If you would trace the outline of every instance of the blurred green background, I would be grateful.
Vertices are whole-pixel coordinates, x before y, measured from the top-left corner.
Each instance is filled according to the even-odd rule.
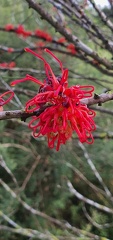
[[[112,209],[113,207],[113,198],[112,200],[113,189],[113,119],[112,115],[105,114],[97,111],[95,120],[98,128],[94,134],[95,140],[93,145],[84,144],[84,150],[79,143],[75,133],[71,140],[61,147],[59,152],[53,149],[48,148],[46,139],[42,137],[34,139],[31,132],[27,127],[28,119],[25,123],[18,119],[8,120],[0,122],[0,177],[16,194],[16,199],[11,191],[2,186],[0,188],[0,208],[3,213],[24,229],[25,228],[34,229],[46,235],[50,233],[51,237],[46,238],[52,240],[75,239],[79,240],[96,239],[86,233],[98,235],[100,240],[109,239],[113,239],[113,215],[97,209],[81,201],[75,196],[71,194],[67,185],[67,181],[71,182],[77,191],[87,198]],[[0,0],[0,26],[1,28],[10,23],[15,26],[22,24],[26,30],[34,31],[38,28],[48,32],[55,40],[62,36],[57,32],[33,10],[28,8],[26,1],[10,0]],[[112,77],[106,76],[86,63],[73,56],[68,56],[55,52],[56,56],[63,62],[64,67],[69,69],[69,84],[95,85],[95,92],[99,94],[108,89],[113,92],[112,81]],[[5,88],[5,83],[9,84],[13,80],[24,77],[27,73],[32,75],[41,80],[45,79],[44,67],[41,61],[32,56],[28,53],[21,54],[17,53],[7,53],[0,48],[0,63],[5,62],[15,61],[18,68],[30,68],[41,71],[38,73],[31,73],[26,70],[22,71],[0,70],[0,89]],[[42,40],[33,37],[25,38],[18,36],[12,32],[7,32],[0,30],[0,46],[6,46],[10,48],[21,49],[27,46],[31,47],[38,46]],[[22,240],[33,239],[33,236],[29,237],[24,234],[17,234],[7,227],[16,229],[1,213],[0,222],[1,226],[6,226],[7,229],[0,227],[0,240],[15,240],[20,239]],[[71,21],[67,18],[67,26],[85,43],[97,51],[102,56],[111,59],[112,55],[92,42],[84,30],[71,25]],[[18,199],[20,198],[30,206],[46,214],[63,223],[67,222],[72,226],[84,232],[77,233],[65,227],[61,227],[45,217],[38,214],[33,214],[30,210],[25,208],[24,204]],[[4,109],[18,109],[23,108],[24,102],[30,98],[24,94],[16,92],[17,98]],[[111,192],[111,196],[108,196],[104,188],[95,175],[91,168],[90,159],[102,178],[104,183]],[[85,13],[105,32],[106,28],[96,15],[92,15],[93,9],[87,9]],[[27,82],[17,86],[16,88],[38,91],[38,87],[33,83]],[[47,59],[56,75],[60,74],[59,66],[50,57],[45,54],[43,56]],[[52,7],[48,2],[42,0],[42,4],[50,13]],[[57,48],[56,43],[47,42],[43,41],[45,46]],[[112,101],[101,106],[112,110]],[[99,79],[96,81],[88,80],[87,77]],[[85,155],[85,151],[89,153],[89,158]],[[40,236],[35,239],[47,239]],[[86,212],[90,215],[91,219],[89,220]],[[112,224],[108,228],[106,223]]]

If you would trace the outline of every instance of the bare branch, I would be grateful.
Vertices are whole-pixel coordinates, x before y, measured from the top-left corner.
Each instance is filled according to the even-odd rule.
[[[113,30],[113,24],[110,20],[109,18],[108,20],[108,18],[102,10],[100,10],[100,9],[95,3],[93,0],[89,0],[92,5],[100,17],[104,24],[105,24],[109,27],[112,32]]]
[[[113,201],[113,197],[111,193],[105,184],[102,178],[97,170],[90,157],[89,156],[89,155],[84,145],[80,142],[78,142],[78,144],[83,151],[85,159],[87,160],[88,164],[92,170],[94,174],[98,180],[105,191],[107,196],[108,197],[109,197],[111,201]]]
[[[113,223],[97,224],[99,223],[95,222],[93,218],[89,215],[85,206],[84,204],[83,209],[84,213],[86,217],[92,225],[99,229],[111,228],[113,225]]]
[[[100,195],[101,194],[105,196],[106,196],[106,194],[103,190],[96,186],[87,179],[77,168],[74,167],[76,166],[74,166],[68,162],[64,163],[70,168],[72,169],[75,174],[77,174],[78,177],[82,180],[94,191],[95,191],[96,194],[100,193],[98,194]]]
[[[41,17],[46,20],[60,33],[65,37],[67,41],[72,42],[75,46],[75,47],[83,52],[89,56],[94,59],[100,64],[104,65],[107,68],[113,70],[113,66],[111,62],[110,63],[108,59],[102,58],[100,57],[97,52],[95,52],[76,37],[76,36],[69,33],[64,26],[63,26],[56,20],[46,12],[44,10],[41,6],[40,4],[36,3],[32,0],[26,0],[26,1],[29,5],[29,7],[34,9],[34,10],[38,12]]]
[[[113,94],[107,93],[103,93],[99,95],[95,94],[94,95],[93,97],[81,100],[81,103],[83,103],[89,106],[97,104],[101,104],[100,105],[103,103],[107,102],[111,100],[113,100]]]
[[[32,175],[39,162],[40,158],[40,156],[38,156],[35,160],[27,175],[20,189],[22,192],[26,187],[26,186]]]
[[[11,177],[13,181],[16,185],[18,187],[19,187],[16,179],[14,175],[8,167],[5,162],[1,154],[0,156],[0,164],[6,171]]]
[[[94,240],[99,240],[100,238],[99,236],[88,232],[84,230],[82,230],[72,226],[67,222],[65,222],[65,223],[52,217],[51,217],[44,213],[40,211],[35,209],[30,206],[17,195],[2,179],[0,179],[0,182],[4,189],[9,192],[11,196],[19,201],[25,209],[31,212],[31,214],[37,215],[56,225],[63,229],[67,229],[69,232],[69,230],[78,235],[79,236],[81,236],[81,233],[84,237],[84,235],[90,237],[94,238]]]
[[[92,109],[96,111],[98,111],[102,113],[107,113],[105,114],[113,115],[113,110],[108,109],[101,107],[98,106],[94,107],[93,105]]]
[[[41,240],[51,240],[51,234],[49,232],[43,233],[39,232],[39,231],[27,228],[20,228],[22,227],[16,228],[12,228],[7,226],[1,225],[0,226],[0,230],[8,231],[14,233],[22,235],[28,237],[30,237],[30,239],[36,239],[34,238],[38,239],[37,238]]]
[[[51,105],[46,105],[44,106],[35,112],[31,113],[24,112],[26,111],[24,110],[18,110],[8,111],[4,111],[0,112],[0,120],[11,119],[16,118],[20,118],[24,121],[28,118],[32,116],[38,116],[47,108],[53,106]],[[83,104],[85,104],[89,106],[96,104],[101,104],[108,101],[113,100],[113,94],[103,93],[99,95],[94,95],[93,97],[89,98],[82,99],[81,102]]]
[[[75,189],[74,188],[71,182],[68,180],[67,183],[67,185],[71,194],[75,195],[78,199],[96,208],[107,213],[113,214],[113,209],[109,208],[94,201],[90,199],[85,197],[81,194]]]

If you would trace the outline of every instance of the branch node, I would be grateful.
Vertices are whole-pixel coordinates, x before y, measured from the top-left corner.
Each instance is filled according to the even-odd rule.
[[[96,93],[94,93],[94,97],[95,101],[96,99],[100,99],[100,96]]]

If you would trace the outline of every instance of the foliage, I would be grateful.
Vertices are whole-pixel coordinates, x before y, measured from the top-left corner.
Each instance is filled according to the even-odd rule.
[[[77,191],[85,197],[111,209],[113,208],[113,199],[108,190],[113,194],[112,186],[113,182],[112,169],[113,165],[112,160],[113,159],[112,142],[113,135],[112,130],[112,115],[108,115],[97,111],[96,121],[97,127],[97,132],[95,132],[95,144],[88,146],[85,143],[84,148],[78,143],[77,136],[74,134],[72,139],[57,152],[48,148],[45,137],[33,138],[31,132],[27,127],[28,120],[24,122],[18,119],[13,119],[0,122],[0,131],[1,135],[0,142],[0,175],[3,182],[0,190],[0,207],[2,212],[9,217],[9,219],[0,213],[1,235],[1,240],[33,239],[30,230],[32,229],[37,231],[35,238],[40,239],[60,240],[67,239],[87,240],[88,239],[113,239],[113,224],[112,214],[105,211],[101,211],[85,203],[75,196],[67,186],[68,179]],[[60,48],[54,41],[53,43],[34,37],[24,38],[12,32],[1,31],[0,38],[0,45],[5,46],[9,48],[22,49],[27,45],[34,48],[42,42],[44,43],[44,47],[55,48],[57,53],[55,53],[62,62],[65,68],[69,68],[69,85],[78,84],[87,85],[92,83],[95,87],[95,92],[99,94],[107,89],[112,90],[112,77],[104,74],[92,65],[88,65],[87,62],[73,56],[73,54],[68,55],[57,52]],[[16,26],[23,24],[26,30],[34,31],[38,28],[48,32],[52,36],[54,40],[60,39],[61,35],[57,32],[33,10],[28,8],[26,1],[15,1],[10,0],[2,1],[0,11],[1,18],[0,27],[4,27],[5,25],[10,23]],[[8,69],[0,71],[0,79],[1,83],[0,92],[4,86],[3,81],[8,84],[15,79],[19,79],[25,76],[29,69],[39,70],[39,74],[35,71],[31,74],[39,79],[45,79],[45,74],[43,71],[43,63],[35,58],[31,55],[22,52],[12,53],[6,52],[0,49],[0,62],[7,62],[16,61],[17,72],[12,69]],[[73,29],[70,19],[67,15],[65,19],[68,28],[83,41],[91,47],[97,50],[99,54],[111,60],[112,54],[98,44],[94,43],[84,29],[77,27]],[[20,109],[29,98],[29,94],[18,93],[17,90],[16,95],[17,98],[4,109]],[[93,20],[95,24],[100,26],[103,32],[106,32],[106,27],[94,13],[94,9],[89,8],[85,9],[87,16]],[[33,83],[27,82],[19,85],[20,89],[36,92],[38,91]],[[49,3],[52,1],[42,1],[41,5],[51,13],[51,8],[53,7],[52,15],[58,17],[58,11],[54,12],[54,7]],[[60,73],[58,65],[47,56],[45,56],[50,63],[56,75]],[[112,108],[112,102],[105,103],[104,108]],[[19,235],[13,230],[21,228],[21,235]],[[93,163],[99,174],[94,172]],[[39,46],[38,53],[42,54],[42,50]],[[38,235],[38,231],[46,235]],[[25,228],[28,233],[23,234]],[[92,218],[89,221],[87,214]],[[95,225],[95,221],[100,227],[100,228]],[[3,181],[8,184],[4,186]],[[15,227],[14,223],[20,225]],[[103,182],[99,178],[101,175]],[[84,211],[84,205],[87,211]],[[37,213],[32,211],[36,209]],[[5,225],[7,229],[2,228]],[[12,227],[12,230],[7,228]],[[72,226],[76,229],[71,228]]]

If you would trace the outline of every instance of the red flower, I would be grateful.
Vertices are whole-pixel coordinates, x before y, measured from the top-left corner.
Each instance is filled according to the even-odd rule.
[[[24,25],[18,25],[18,26],[15,30],[15,31],[18,35],[22,35],[24,38],[28,37],[32,35],[32,32],[30,31],[26,31],[23,26]]]
[[[3,68],[12,68],[16,66],[16,63],[13,61],[9,63],[6,62],[0,63],[0,67]]]
[[[37,47],[42,48],[44,48],[45,44],[45,42],[39,41],[35,43]]]
[[[22,79],[13,81],[11,84],[12,85],[28,80],[30,80],[40,85],[39,91],[36,96],[35,96],[27,102],[25,108],[27,112],[33,112],[36,114],[38,110],[46,104],[48,107],[39,116],[33,116],[29,124],[29,128],[32,129],[34,138],[42,135],[46,135],[48,139],[48,145],[51,149],[56,146],[56,150],[59,150],[60,144],[65,144],[68,139],[72,136],[73,131],[76,132],[81,142],[86,142],[90,144],[94,142],[93,138],[92,133],[96,128],[95,124],[93,120],[95,113],[92,109],[88,109],[87,105],[81,103],[81,99],[91,97],[94,90],[94,86],[79,86],[79,85],[68,87],[68,81],[67,83],[68,73],[68,69],[63,69],[63,66],[61,62],[50,50],[46,49],[44,50],[47,52],[59,63],[61,69],[62,75],[58,77],[55,76],[48,62],[40,56],[31,50],[27,48],[25,50],[31,53],[39,58],[44,62],[46,75],[47,77],[43,83],[35,78],[29,75]]]
[[[65,37],[62,37],[58,39],[58,43],[62,43],[66,42],[66,41]]]
[[[14,51],[14,48],[8,48],[8,52],[11,53]]]
[[[36,29],[34,33],[36,36],[44,39],[47,41],[51,42],[52,40],[52,39],[51,35],[46,32],[39,29]]]
[[[7,104],[13,97],[14,96],[14,92],[10,91],[8,91],[0,95],[0,111],[3,111],[3,105]],[[2,97],[4,97],[8,94],[9,95],[10,94],[9,98],[6,99],[6,100]]]
[[[5,30],[8,31],[14,30],[14,25],[12,24],[8,24],[6,25],[5,26]]]
[[[0,62],[0,67],[5,68],[7,68],[7,63],[5,62],[1,63]]]
[[[72,54],[76,54],[77,52],[76,48],[75,48],[74,44],[69,44],[67,47],[67,48]]]
[[[14,68],[16,65],[17,64],[13,61],[9,63],[8,66],[10,68]]]
[[[34,44],[38,47],[37,48],[38,54],[42,55],[44,47],[45,47],[45,42],[39,41]]]

